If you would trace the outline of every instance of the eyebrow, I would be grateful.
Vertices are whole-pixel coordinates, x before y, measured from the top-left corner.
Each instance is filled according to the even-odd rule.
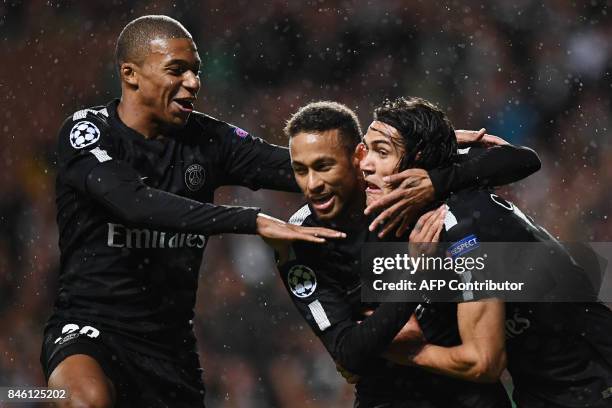
[[[370,149],[375,149],[380,147],[384,147],[389,149],[393,149],[393,145],[389,140],[383,139],[378,139],[370,142],[371,143],[366,143],[366,146]]]
[[[336,162],[336,157],[330,155],[321,155],[317,157],[310,163],[311,166],[322,162],[324,163],[330,161]],[[301,165],[307,167],[308,165],[302,162],[297,160],[293,160],[291,164],[296,164]]]
[[[169,66],[174,64],[182,66],[189,66],[193,65],[189,62],[183,59],[172,59],[166,63],[166,66]],[[201,64],[201,60],[200,59],[196,59],[195,61],[195,65],[199,68]]]
[[[391,146],[392,144],[387,140],[382,140],[378,139],[380,140],[375,140],[370,143],[371,145],[384,144]]]

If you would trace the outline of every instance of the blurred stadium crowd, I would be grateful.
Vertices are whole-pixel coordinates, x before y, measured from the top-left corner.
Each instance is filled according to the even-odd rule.
[[[4,0],[0,5],[0,94],[3,102],[0,118],[0,385],[42,385],[43,380],[38,360],[43,326],[55,294],[59,263],[54,197],[54,154],[57,130],[65,117],[80,108],[102,104],[120,94],[113,57],[115,39],[126,22],[143,14],[167,14],[180,20],[195,36],[203,62],[202,89],[197,108],[274,143],[287,144],[282,134],[283,123],[301,104],[327,98],[344,103],[357,110],[364,127],[369,124],[372,108],[386,96],[417,95],[432,100],[448,111],[457,128],[476,129],[486,127],[488,132],[536,149],[544,163],[541,171],[522,183],[503,189],[516,203],[562,240],[612,241],[610,210],[612,199],[612,144],[609,136],[612,125],[612,31],[610,1],[402,1],[276,1],[109,1],[74,2]],[[275,274],[271,252],[254,237],[221,236],[211,240],[202,270],[195,322],[208,389],[208,403],[214,407],[314,407],[351,406],[351,387],[344,386],[329,357],[295,311]],[[265,211],[285,219],[302,203],[299,195],[223,188],[217,202],[260,205]]]

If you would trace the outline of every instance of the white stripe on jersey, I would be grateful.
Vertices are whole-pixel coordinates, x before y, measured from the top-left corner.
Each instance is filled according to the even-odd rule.
[[[86,117],[88,110],[89,109],[83,109],[85,110],[80,110],[74,113],[73,116],[73,121],[83,119]]]
[[[319,300],[314,300],[316,301],[311,302],[308,306],[320,330],[323,331],[331,326],[331,324],[324,310],[322,305]]]
[[[468,154],[468,153],[471,148],[472,147],[466,147],[468,148],[459,149],[457,150],[458,154],[462,155],[467,154]]]
[[[449,230],[453,227],[459,223],[454,215],[447,206],[447,212],[444,221],[445,232]]]
[[[87,108],[87,109],[80,110],[74,113],[72,118],[74,122],[75,121],[83,119],[85,119],[88,113],[90,113],[94,114],[99,113],[107,117],[109,116],[108,113],[107,108],[104,108],[98,111],[91,109]]]
[[[463,300],[466,301],[470,301],[474,299],[474,295],[472,290],[463,290],[462,292]],[[471,283],[472,279],[472,274],[469,270],[464,272],[464,273],[460,275],[463,282],[468,284]]]
[[[305,205],[301,208],[290,217],[289,222],[291,224],[298,225],[302,225],[305,220],[311,213],[310,208],[307,206],[309,205]]]
[[[99,147],[95,147],[94,149],[90,150],[90,154],[91,152],[98,160],[101,163],[108,161],[113,159],[111,158],[107,152]]]

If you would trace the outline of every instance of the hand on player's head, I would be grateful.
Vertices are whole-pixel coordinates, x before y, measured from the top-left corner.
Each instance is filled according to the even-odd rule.
[[[400,136],[396,129],[382,122],[374,121],[369,127],[367,133],[364,135],[363,142],[366,152],[360,163],[360,168],[363,173],[366,184],[366,204],[371,204],[390,191],[388,185],[384,181],[384,177],[393,174],[397,169],[405,151],[401,146],[402,141]]]
[[[368,198],[366,214],[377,210],[382,212],[370,225],[371,231],[385,224],[378,237],[383,237],[391,231],[396,229],[396,237],[401,236],[419,211],[435,197],[432,183],[426,170],[432,169],[449,164],[457,151],[457,142],[453,127],[443,111],[430,102],[420,98],[409,97],[383,101],[381,106],[375,109],[373,121],[364,137],[364,142],[370,152],[360,165],[368,185],[366,192]],[[473,137],[481,139],[482,134],[478,133]]]
[[[390,192],[371,202],[365,210],[366,215],[373,214],[380,211],[379,215],[370,223],[370,230],[373,231],[382,226],[379,237],[384,237],[390,232],[395,230],[397,238],[403,235],[411,223],[422,209],[434,199],[434,189],[428,173],[422,169],[408,169],[398,173],[384,176],[385,190],[390,190]]]

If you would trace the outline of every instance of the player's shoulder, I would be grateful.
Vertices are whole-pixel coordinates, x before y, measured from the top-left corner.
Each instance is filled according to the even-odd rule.
[[[475,234],[487,232],[487,236],[492,233],[491,226],[500,225],[500,222],[508,219],[512,214],[514,210],[514,205],[492,191],[479,189],[480,190],[464,190],[452,195],[447,201],[448,210],[444,222],[444,228],[449,239],[458,239],[465,235]]]
[[[216,137],[225,139],[232,134],[240,138],[244,138],[250,134],[242,129],[234,125],[216,118],[210,115],[197,111],[193,111],[189,120],[193,127],[197,128],[197,130],[206,134],[210,137]]]
[[[69,140],[72,147],[76,149],[81,149],[92,145],[99,141],[102,135],[106,134],[109,127],[109,113],[106,106],[95,106],[76,111],[67,117],[65,119],[60,130],[60,141],[65,140]]]
[[[189,117],[189,121],[194,123],[203,128],[209,127],[222,126],[227,126],[228,124],[212,116],[199,111],[193,111]]]
[[[102,127],[109,126],[109,115],[108,108],[103,105],[81,109],[76,111],[65,118],[64,124],[70,124],[74,125],[78,124],[82,122],[89,122],[98,127]]]
[[[506,200],[491,190],[483,189],[475,189],[473,190],[463,190],[451,195],[446,203],[448,207],[449,212],[453,213],[457,218],[482,218],[486,219],[489,216],[495,216],[502,212],[512,211],[513,207],[512,203]]]
[[[294,213],[289,219],[289,223],[291,224],[303,226],[312,226],[316,225],[316,218],[312,212],[309,206],[306,204]]]

